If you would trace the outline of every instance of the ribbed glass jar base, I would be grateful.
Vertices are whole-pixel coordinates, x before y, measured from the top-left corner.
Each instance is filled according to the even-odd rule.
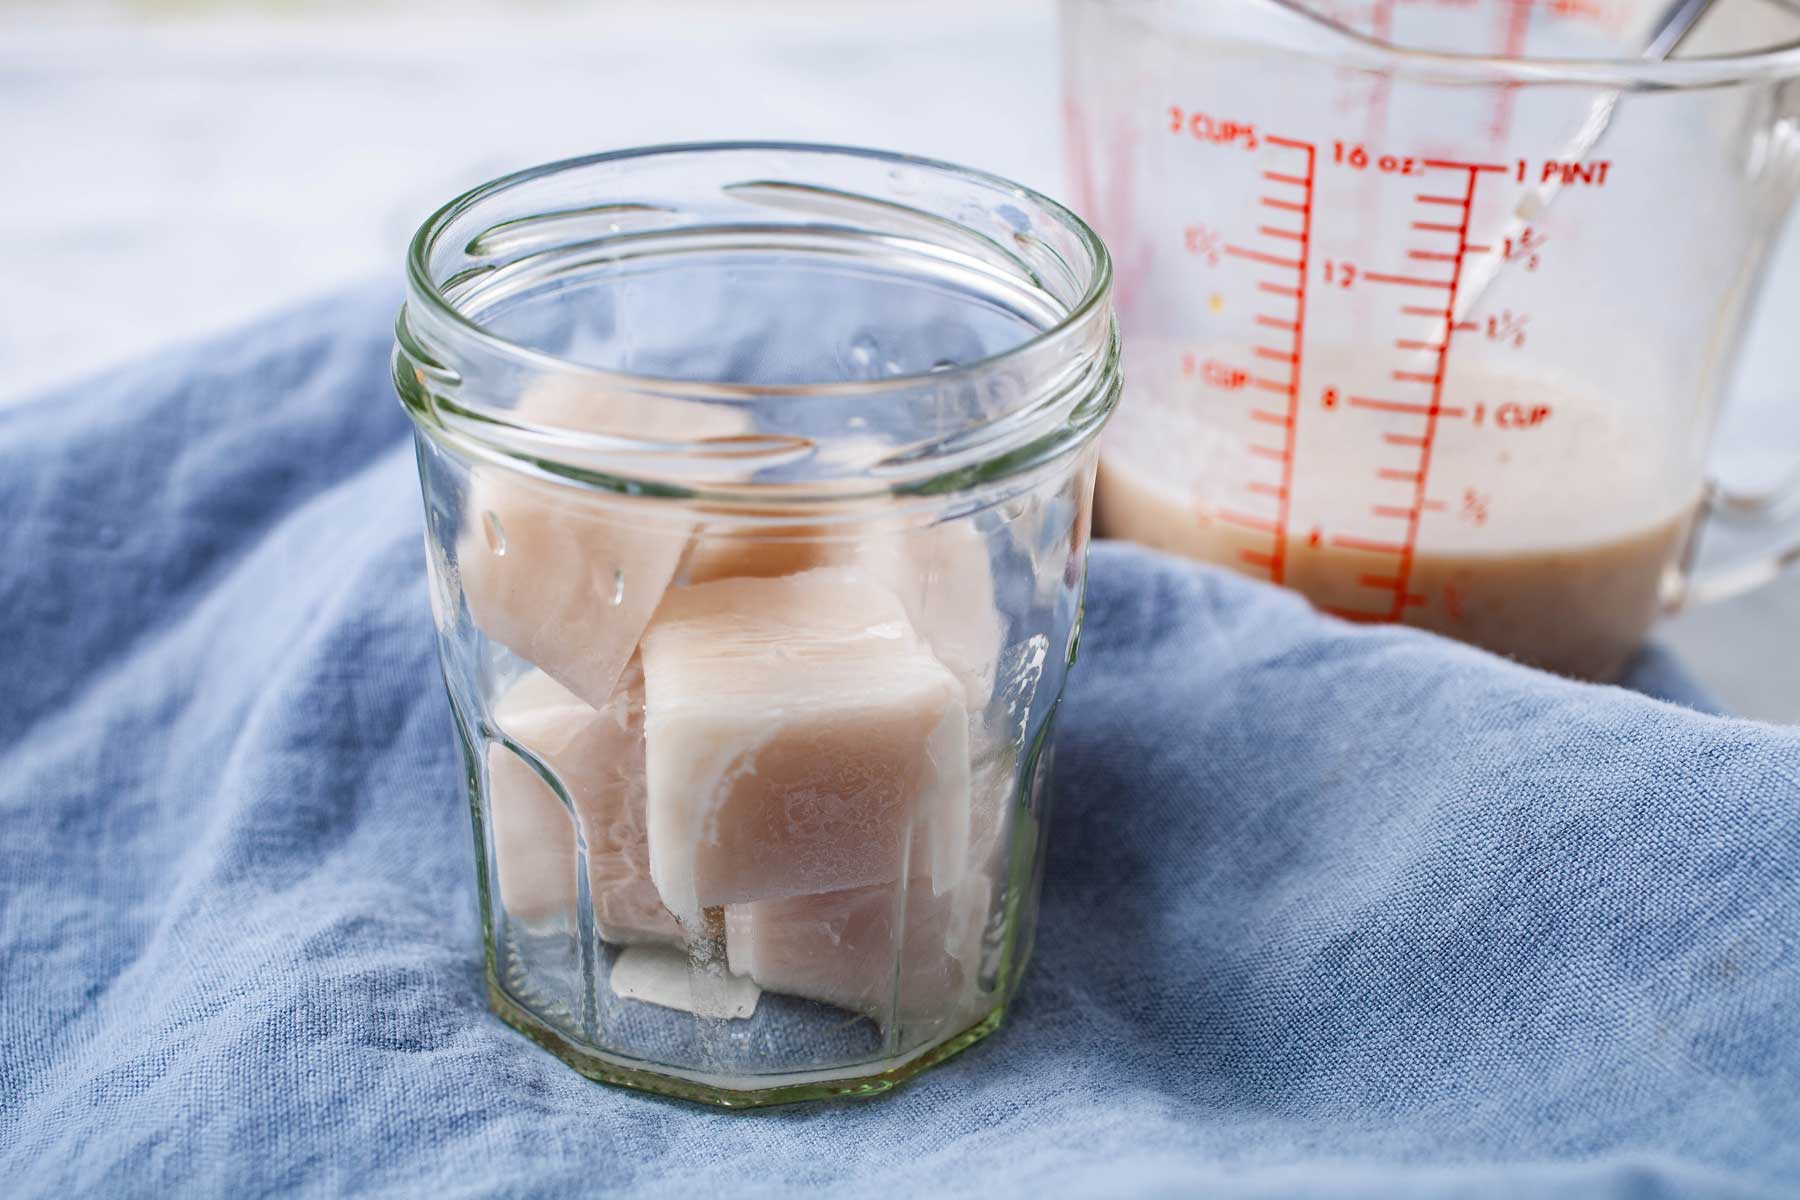
[[[652,1070],[613,1059],[581,1047],[545,1025],[507,994],[490,965],[487,982],[489,1006],[502,1020],[590,1079],[626,1088],[731,1109],[745,1109],[816,1100],[878,1096],[982,1040],[1001,1025],[1007,1005],[1000,1003],[970,1027],[918,1051],[913,1057],[897,1065],[870,1074],[847,1078],[818,1078],[824,1072],[799,1072],[792,1075],[713,1081]]]

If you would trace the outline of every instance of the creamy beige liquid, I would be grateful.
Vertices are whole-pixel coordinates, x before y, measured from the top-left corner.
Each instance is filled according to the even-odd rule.
[[[1405,573],[1407,600],[1398,619],[1561,673],[1604,681],[1618,677],[1659,612],[1682,558],[1699,492],[1677,453],[1665,453],[1639,419],[1620,420],[1620,410],[1515,378],[1465,376],[1443,403],[1484,404],[1487,423],[1478,429],[1468,417],[1440,423],[1426,480],[1433,507],[1421,517],[1408,562],[1390,548],[1406,541],[1406,521],[1372,514],[1375,504],[1411,508],[1411,484],[1375,478],[1378,468],[1415,461],[1382,440],[1383,432],[1410,434],[1422,425],[1417,415],[1318,413],[1303,410],[1290,487],[1290,506],[1280,580],[1322,608],[1358,619],[1392,620],[1400,589],[1385,584]],[[1228,426],[1233,408],[1210,397],[1160,405],[1139,395],[1139,407],[1104,443],[1096,493],[1096,527],[1103,533],[1229,567],[1263,580],[1273,577],[1274,532],[1242,520],[1273,517],[1276,502],[1245,485],[1280,479],[1280,462],[1259,462],[1243,448],[1261,434]],[[1550,412],[1533,427],[1493,428],[1493,409],[1523,396]]]

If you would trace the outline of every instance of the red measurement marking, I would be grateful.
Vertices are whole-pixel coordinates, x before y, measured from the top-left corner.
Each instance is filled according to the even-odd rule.
[[[1457,206],[1461,204],[1461,200],[1455,197],[1439,197],[1420,194],[1414,197],[1418,202]],[[1459,227],[1459,232],[1466,234],[1466,229]]]
[[[1514,429],[1534,428],[1540,425],[1552,415],[1552,405],[1525,405],[1514,402],[1504,402],[1494,408],[1495,424],[1503,428]]]
[[[1519,314],[1509,310],[1503,310],[1499,313],[1488,317],[1486,321],[1486,336],[1491,340],[1517,348],[1524,344],[1528,319],[1524,314]]]
[[[1506,15],[1507,23],[1505,27],[1499,52],[1504,58],[1518,58],[1524,49],[1533,0],[1512,0]],[[1510,130],[1516,84],[1504,84],[1496,96],[1494,114],[1489,133],[1495,143],[1504,142]]]
[[[1537,252],[1549,238],[1538,233],[1532,227],[1526,226],[1516,238],[1509,236],[1502,239],[1502,252],[1506,260],[1525,259],[1527,270],[1534,270],[1538,262]]]
[[[1203,224],[1197,224],[1186,227],[1183,232],[1184,245],[1189,253],[1201,258],[1210,265],[1217,265],[1220,260],[1221,235]]]
[[[1248,371],[1213,359],[1198,360],[1193,353],[1183,353],[1181,363],[1181,369],[1184,376],[1192,376],[1198,373],[1206,385],[1225,391],[1240,390],[1249,378]]]
[[[1272,520],[1230,510],[1218,510],[1216,514],[1218,519],[1227,523],[1262,532],[1273,534],[1278,530],[1277,524]]]
[[[1377,505],[1371,507],[1371,512],[1376,516],[1381,518],[1411,520],[1416,514],[1412,508],[1408,507],[1389,505]]]
[[[1391,372],[1392,377],[1398,382],[1413,382],[1430,384],[1435,382],[1437,377],[1435,373],[1408,372],[1396,370]]]
[[[1391,74],[1382,71],[1369,80],[1370,86],[1366,107],[1367,131],[1371,141],[1388,131],[1388,111],[1392,87]],[[1370,9],[1370,33],[1377,43],[1390,45],[1393,41],[1393,11],[1396,0],[1373,0]]]
[[[1511,169],[1508,165],[1437,159],[1423,159],[1425,167],[1444,169],[1458,169],[1476,172],[1489,172],[1506,173]],[[1529,0],[1518,0],[1518,2],[1529,3]]]
[[[1383,440],[1389,444],[1414,447],[1422,447],[1424,443],[1424,438],[1414,435],[1389,434],[1383,434]]]
[[[1423,415],[1427,407],[1426,405],[1397,402],[1361,396],[1351,396],[1348,401],[1352,406],[1371,410]]]
[[[1349,400],[1353,406],[1382,411],[1424,416],[1440,415],[1458,417],[1463,416],[1463,410],[1459,408],[1438,408],[1432,404],[1420,403],[1408,403],[1353,396]]]
[[[1440,500],[1426,500],[1422,506],[1425,511],[1441,512],[1446,510],[1446,505],[1444,501]]]
[[[1302,266],[1301,261],[1281,258],[1262,252],[1234,245],[1227,245],[1225,249],[1227,254],[1269,265],[1298,270]]]
[[[1424,261],[1452,262],[1456,260],[1457,255],[1453,253],[1415,250],[1408,250],[1407,258]]]
[[[1390,619],[1399,620],[1408,606],[1424,604],[1424,597],[1407,591],[1413,567],[1421,517],[1426,505],[1426,490],[1440,417],[1461,414],[1461,410],[1448,410],[1443,405],[1443,387],[1448,355],[1448,337],[1437,351],[1435,369],[1430,379],[1431,393],[1419,454],[1418,476],[1413,485],[1413,498],[1401,550],[1394,604],[1389,613]],[[1460,198],[1456,201],[1459,211],[1458,251],[1451,270],[1448,305],[1453,310],[1463,267],[1476,184],[1486,164],[1455,164],[1467,173]],[[1438,202],[1421,194],[1420,203]],[[1516,0],[1522,6],[1527,0]]]
[[[1487,244],[1465,244],[1463,248],[1466,252],[1479,254],[1492,252],[1492,246]]]
[[[1459,232],[1460,226],[1453,224],[1435,223],[1415,221],[1411,223],[1411,228],[1424,231],[1452,233]]]
[[[1365,271],[1362,277],[1368,282],[1385,283],[1442,289],[1449,289],[1451,285],[1446,281],[1424,279],[1416,277],[1369,271]]]
[[[1256,287],[1262,292],[1293,299],[1293,317],[1259,313],[1253,319],[1258,326],[1290,335],[1287,345],[1258,345],[1251,348],[1256,359],[1288,365],[1287,379],[1252,377],[1248,383],[1260,391],[1278,394],[1287,401],[1281,410],[1251,406],[1248,415],[1253,422],[1283,429],[1282,446],[1247,445],[1248,454],[1280,463],[1280,481],[1256,480],[1245,484],[1252,495],[1274,497],[1276,512],[1272,517],[1231,510],[1219,511],[1218,519],[1269,535],[1270,548],[1239,551],[1240,562],[1266,569],[1272,582],[1284,582],[1296,431],[1310,246],[1316,151],[1313,144],[1265,134],[1267,146],[1305,153],[1304,173],[1265,170],[1261,174],[1273,184],[1304,189],[1299,201],[1272,194],[1259,197],[1260,207],[1299,214],[1299,228],[1262,224],[1256,228],[1259,236],[1290,246],[1293,257],[1247,246],[1225,245],[1226,254],[1260,264],[1296,272],[1292,285],[1259,280]]]
[[[1273,560],[1269,569],[1272,582],[1279,584],[1284,580],[1297,422],[1299,409],[1300,356],[1303,348],[1307,281],[1309,276],[1312,211],[1316,165],[1316,150],[1314,144],[1270,135],[1271,145],[1304,152],[1306,161],[1301,185],[1304,189],[1304,201],[1300,204],[1301,232],[1299,239],[1298,284],[1294,291],[1295,309],[1290,376],[1278,500],[1278,514],[1275,522]]]
[[[1384,542],[1345,536],[1333,536],[1330,540],[1331,544],[1338,547],[1375,553],[1401,555],[1406,552],[1406,546],[1396,543]]]
[[[1442,346],[1442,342],[1405,339],[1397,339],[1395,343],[1396,348],[1412,350],[1436,350]]]
[[[1477,322],[1470,320],[1463,321],[1454,323],[1451,328],[1456,331],[1464,331],[1477,330],[1481,327]]]
[[[1632,15],[1628,10],[1609,12],[1606,6],[1593,0],[1550,0],[1548,11],[1552,17],[1573,21],[1581,21],[1603,29],[1611,29],[1618,26]]]
[[[1408,471],[1391,468],[1380,468],[1377,472],[1378,477],[1385,480],[1394,480],[1406,482],[1416,482],[1421,473],[1415,470]]]
[[[1442,318],[1446,318],[1452,315],[1453,309],[1437,309],[1419,306],[1402,306],[1401,312],[1412,315],[1428,316]]]
[[[1337,606],[1321,605],[1318,611],[1349,621],[1360,623],[1372,623],[1381,622],[1387,619],[1385,614],[1345,608]]]

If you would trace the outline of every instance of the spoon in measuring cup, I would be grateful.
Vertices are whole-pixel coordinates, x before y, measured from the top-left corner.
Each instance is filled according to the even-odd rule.
[[[1653,24],[1653,33],[1640,58],[1647,62],[1660,62],[1671,56],[1716,0],[1672,0]],[[1564,161],[1582,160],[1599,141],[1613,120],[1622,91],[1611,91],[1595,99],[1586,116],[1558,157]],[[1464,283],[1452,304],[1451,326],[1463,323],[1495,278],[1507,258],[1502,253],[1480,256],[1465,267]],[[1500,240],[1490,241],[1497,247],[1521,238],[1527,226],[1539,219],[1563,187],[1558,176],[1526,193],[1514,208]]]
[[[1671,56],[1716,0],[1671,0],[1651,26],[1652,33],[1639,58],[1644,62],[1660,62]],[[1581,160],[1598,143],[1611,123],[1623,92],[1613,91],[1598,97],[1557,158],[1564,161]],[[1506,259],[1502,254],[1479,256],[1465,266],[1464,281],[1452,305],[1451,326],[1462,323],[1494,281]],[[1502,236],[1509,239],[1518,239],[1528,225],[1540,218],[1562,187],[1558,177],[1526,193],[1516,205]],[[1379,41],[1313,9],[1308,0],[1271,0],[1274,5],[1309,23],[1324,26],[1360,42]],[[1507,241],[1489,240],[1491,245],[1507,245]]]

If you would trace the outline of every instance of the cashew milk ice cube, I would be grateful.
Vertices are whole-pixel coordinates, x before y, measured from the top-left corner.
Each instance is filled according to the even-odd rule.
[[[962,683],[933,655],[895,594],[859,571],[823,568],[774,579],[734,578],[670,590],[643,640],[650,869],[664,903],[690,924],[711,906],[871,886],[922,874],[935,894],[950,891],[965,871],[970,826],[968,716]]]
[[[1004,629],[996,602],[994,578],[986,539],[970,520],[962,519],[911,529],[873,532],[849,547],[843,559],[891,589],[903,602],[910,620],[940,660],[964,684],[967,707],[976,712],[986,706],[994,691]]]
[[[606,704],[682,557],[696,523],[691,516],[671,507],[533,479],[515,470],[478,466],[471,473],[464,528],[457,545],[457,565],[471,617],[478,628],[594,705]],[[750,422],[743,414],[702,404],[599,390],[562,383],[528,393],[509,416],[525,424],[648,440],[679,439],[685,442],[735,437],[747,431]]]
[[[489,792],[496,867],[502,904],[511,916],[529,923],[574,919],[577,897],[577,823],[586,842],[589,887],[596,921],[605,940],[619,944],[654,942],[681,944],[681,930],[659,899],[649,873],[643,778],[641,669],[633,662],[614,697],[600,711],[590,707],[543,672],[531,671],[508,689],[495,708],[495,722],[519,751],[497,741],[488,748]],[[573,813],[540,772],[552,774],[567,795]]]
[[[963,682],[970,711],[983,709],[993,694],[1005,628],[996,603],[993,573],[986,540],[970,520],[964,519],[920,527],[861,530],[852,535],[835,534],[827,524],[811,524],[699,530],[678,576],[687,583],[701,583],[729,577],[778,577],[827,566],[850,566],[872,577],[900,598],[912,623],[942,663]]]
[[[727,955],[732,975],[746,976],[764,989],[813,999],[872,1016],[886,1026],[891,1020],[934,1020],[958,1013],[978,971],[982,930],[993,891],[990,878],[978,872],[947,894],[935,895],[923,880],[725,906]]]
[[[838,564],[846,557],[846,532],[834,530],[829,524],[806,520],[774,521],[746,520],[754,512],[725,506],[715,511],[718,519],[705,521],[696,531],[676,577],[681,584],[700,584],[728,578],[774,578]],[[793,515],[776,508],[777,515]]]

